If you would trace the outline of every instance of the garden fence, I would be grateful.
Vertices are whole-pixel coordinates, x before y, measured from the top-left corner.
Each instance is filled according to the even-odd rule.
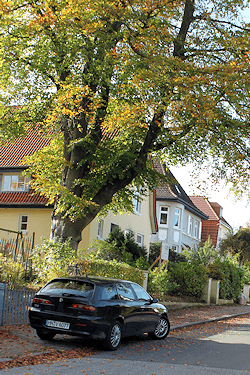
[[[28,308],[31,304],[31,301],[35,294],[35,291],[29,291],[24,289],[24,286],[22,290],[15,290],[7,289],[6,283],[0,283],[0,326],[5,325],[9,325],[24,324],[28,323]]]

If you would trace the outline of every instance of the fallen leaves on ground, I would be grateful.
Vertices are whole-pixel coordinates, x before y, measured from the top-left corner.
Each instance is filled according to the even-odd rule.
[[[59,352],[59,351],[53,349],[48,352],[35,355],[30,355],[23,357],[0,363],[0,370],[14,367],[25,366],[35,365],[45,363],[52,363],[61,360],[65,358],[69,359],[76,358],[88,357],[97,353],[91,348],[85,348],[83,349],[72,349],[64,350]]]

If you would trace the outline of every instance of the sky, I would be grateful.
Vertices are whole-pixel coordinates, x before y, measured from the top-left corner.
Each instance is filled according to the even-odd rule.
[[[216,202],[222,206],[223,210],[223,216],[226,221],[232,226],[235,232],[241,226],[245,227],[248,221],[250,223],[250,203],[245,196],[242,200],[235,201],[234,195],[230,191],[230,186],[223,186],[223,184],[218,185],[210,186],[208,191],[206,195],[210,202]],[[198,191],[192,184],[192,180],[191,176],[192,166],[188,165],[185,167],[171,167],[170,169],[176,179],[188,195],[205,195]]]

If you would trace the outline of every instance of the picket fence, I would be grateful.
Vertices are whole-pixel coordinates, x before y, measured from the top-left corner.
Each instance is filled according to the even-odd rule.
[[[7,289],[6,283],[0,283],[0,326],[5,325],[9,325],[24,324],[28,323],[28,308],[31,304],[31,301],[36,292],[27,290],[23,286],[23,290],[15,290]]]

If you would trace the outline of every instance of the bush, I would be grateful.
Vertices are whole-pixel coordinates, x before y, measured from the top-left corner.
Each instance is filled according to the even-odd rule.
[[[99,240],[94,240],[91,244],[87,251],[87,257],[90,257],[94,259],[112,260],[116,260],[118,262],[126,263],[131,266],[138,268],[145,269],[149,269],[149,263],[147,260],[147,253],[146,248],[138,245],[133,238],[130,233],[124,234],[120,229],[116,229],[115,231],[110,233],[108,239],[103,241]],[[79,258],[82,258],[80,250],[79,254]],[[84,255],[86,257],[86,250]]]
[[[165,270],[163,265],[160,270],[160,273],[158,268],[154,268],[154,269],[149,271],[148,278],[148,285],[147,289],[149,293],[156,294],[158,294],[162,296],[166,293],[168,280],[168,272],[166,268]]]
[[[214,247],[210,238],[208,238],[206,242],[203,244],[199,244],[197,248],[191,248],[188,250],[184,250],[184,256],[185,254],[187,260],[206,266],[215,262],[218,258],[218,254]]]
[[[155,243],[150,243],[149,256],[149,265],[150,265],[157,259],[160,254],[160,250],[161,244],[160,242],[153,242]]]
[[[181,262],[185,262],[187,260],[185,254],[183,253],[177,253],[175,250],[171,249],[169,251],[169,262],[171,265],[180,263]]]
[[[202,294],[207,281],[207,276],[206,269],[203,265],[198,265],[185,262],[182,262],[178,264],[178,266],[169,268],[168,279],[168,293],[174,294],[192,296],[200,298]]]
[[[231,258],[227,258],[220,262],[221,277],[220,290],[220,298],[225,299],[232,299],[237,300],[242,291],[244,283],[245,273],[242,267],[241,267]]]
[[[7,285],[10,289],[22,287],[25,283],[25,269],[24,264],[20,261],[14,261],[10,258],[1,254],[0,255],[0,282],[4,283],[8,284]]]
[[[77,264],[77,270],[80,275],[87,275],[107,277],[115,278],[133,281],[141,285],[143,284],[144,276],[143,271],[140,270],[128,265],[129,264],[119,263],[114,260],[106,261],[108,260],[94,259],[86,259],[81,261],[81,262]]]
[[[31,257],[33,263],[33,267],[37,277],[37,282],[46,282],[55,277],[67,276],[69,273],[69,266],[74,264],[76,260],[75,255],[75,251],[71,248],[69,244],[69,240],[65,242],[53,240],[52,241],[44,239],[42,244],[37,246],[34,250]]]

